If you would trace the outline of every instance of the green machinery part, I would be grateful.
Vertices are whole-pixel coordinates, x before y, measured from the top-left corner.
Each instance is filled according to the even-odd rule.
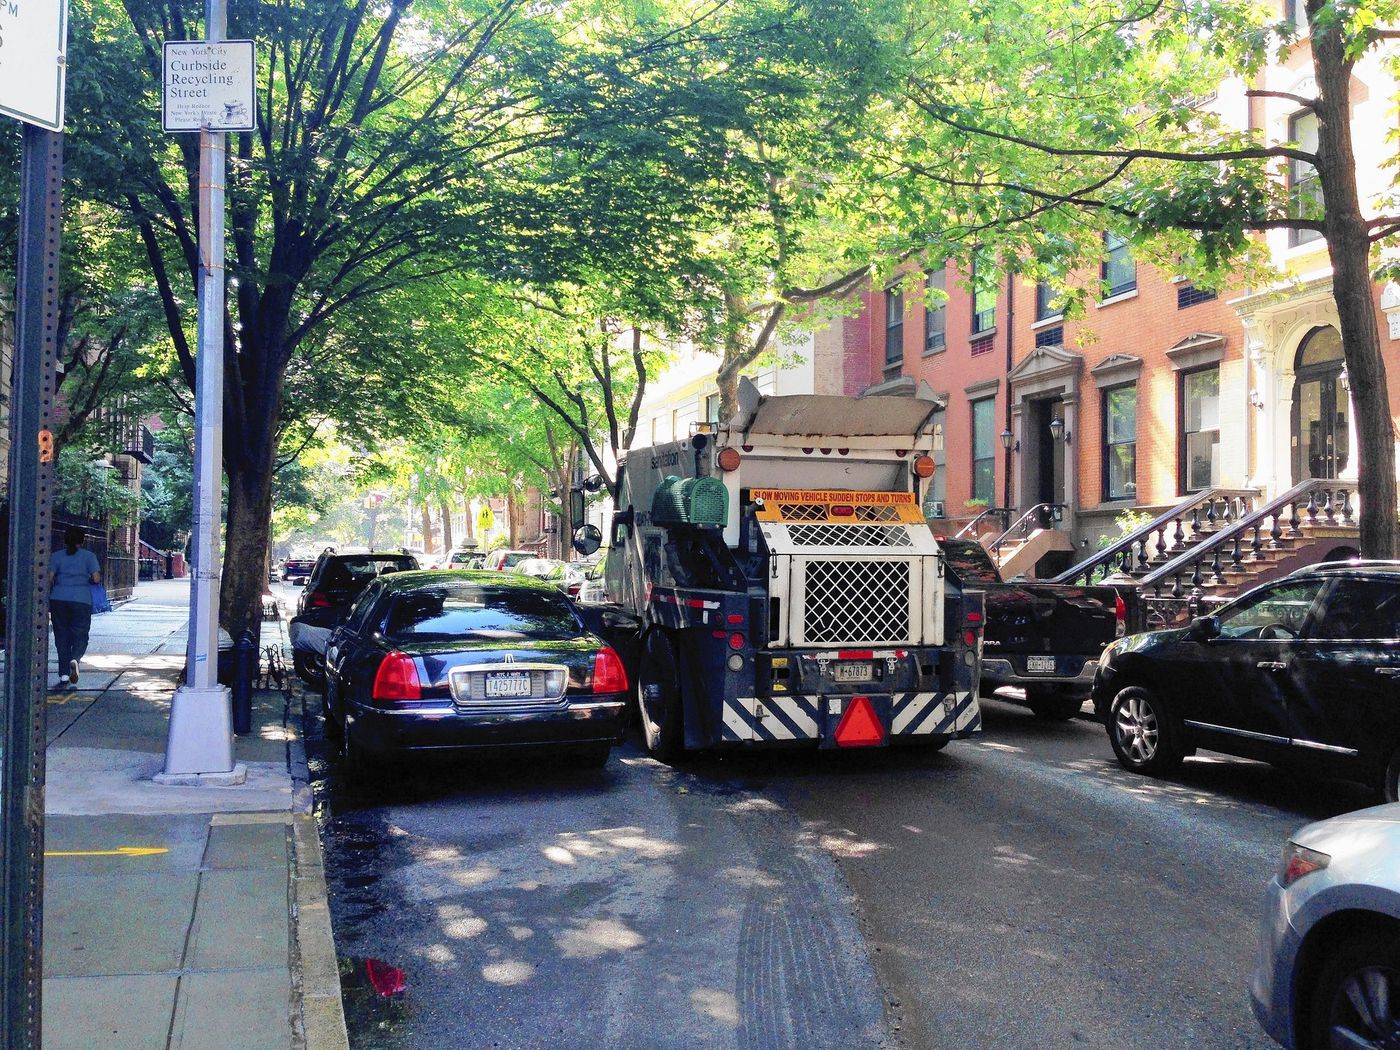
[[[722,526],[726,524],[728,513],[728,491],[721,480],[708,477],[683,479],[676,476],[667,476],[655,492],[652,507],[652,519],[657,524],[687,524],[697,526]]]

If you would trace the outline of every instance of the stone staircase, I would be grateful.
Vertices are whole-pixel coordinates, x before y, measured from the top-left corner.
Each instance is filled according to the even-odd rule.
[[[1256,489],[1212,489],[1189,497],[1173,508],[1055,578],[1055,583],[1106,583],[1134,584],[1145,601],[1149,625],[1177,624],[1256,585],[1320,561],[1355,556],[1359,548],[1359,531],[1352,502],[1353,489],[1330,479],[1310,479],[1267,502]]]
[[[1072,537],[1058,526],[1063,520],[1064,504],[1040,503],[1028,509],[996,535],[989,537],[979,536],[999,570],[1003,579],[1007,580],[1030,575],[1041,558],[1052,552],[1071,552],[1075,549]]]

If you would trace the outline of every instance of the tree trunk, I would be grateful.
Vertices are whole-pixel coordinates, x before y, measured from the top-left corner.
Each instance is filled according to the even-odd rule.
[[[464,499],[462,504],[464,512],[465,532],[464,541],[476,541],[475,526],[470,499]]]
[[[235,641],[246,630],[252,630],[256,638],[260,629],[262,595],[266,578],[264,567],[270,529],[273,465],[270,440],[264,462],[237,461],[228,465],[228,499],[225,549],[220,592],[220,623]]]
[[[1314,29],[1312,40],[1313,58],[1318,90],[1318,177],[1325,199],[1324,231],[1333,269],[1333,295],[1337,308],[1345,362],[1356,419],[1360,512],[1360,547],[1363,558],[1395,558],[1397,550],[1397,489],[1395,471],[1395,439],[1369,266],[1369,236],[1358,196],[1350,120],[1351,63],[1346,59],[1343,40],[1336,28]],[[1313,23],[1324,0],[1307,0],[1309,18]]]
[[[505,496],[508,530],[508,537],[510,549],[518,549],[519,545],[520,520],[521,512],[519,495],[514,489],[508,488]]]
[[[429,504],[425,498],[420,506],[420,518],[423,540],[423,549],[425,553],[435,553],[435,533],[432,523]]]
[[[442,522],[443,553],[450,552],[453,548],[453,538],[451,518],[451,509],[445,497],[440,500],[440,510]]]

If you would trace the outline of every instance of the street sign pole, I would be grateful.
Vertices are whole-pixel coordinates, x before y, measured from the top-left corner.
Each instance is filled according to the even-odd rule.
[[[246,767],[233,761],[233,732],[230,690],[217,682],[218,630],[218,594],[221,570],[220,553],[225,305],[224,235],[225,215],[225,132],[204,127],[200,132],[198,321],[197,342],[193,560],[185,683],[177,689],[172,703],[164,771],[155,778],[159,783],[241,783],[246,777]],[[206,0],[206,43],[217,44],[226,38],[226,0]]]
[[[3,719],[0,843],[0,869],[3,873],[3,979],[0,983],[0,1036],[5,1050],[40,1046],[42,959],[42,906],[46,737],[47,589],[53,442],[50,426],[57,374],[58,275],[61,226],[62,134],[25,123],[23,134],[15,341],[10,408],[9,519],[6,643]]]

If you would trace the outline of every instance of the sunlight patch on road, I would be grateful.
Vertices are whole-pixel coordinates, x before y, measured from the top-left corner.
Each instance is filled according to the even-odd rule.
[[[556,864],[571,866],[577,863],[573,854],[570,850],[560,846],[547,846],[542,849],[543,856]]]
[[[534,976],[535,970],[534,966],[526,962],[515,960],[492,963],[482,967],[481,972],[483,977],[490,983],[510,986],[522,984],[530,980]]]
[[[565,958],[597,958],[609,952],[621,952],[640,947],[646,941],[641,935],[620,921],[608,919],[597,919],[586,921],[556,935],[555,940]]]
[[[441,944],[432,944],[423,950],[423,957],[433,963],[441,965],[451,964],[457,961],[457,957],[448,946]]]
[[[491,865],[482,864],[471,868],[448,874],[451,881],[463,887],[474,887],[491,881],[499,877],[501,873],[500,869]]]
[[[732,994],[715,989],[701,988],[691,992],[691,1003],[697,1013],[734,1027],[738,1027],[739,1021],[737,1002]]]
[[[725,876],[742,886],[766,889],[777,889],[782,887],[783,883],[781,879],[755,868],[744,866],[733,866],[724,870]]]
[[[478,937],[488,929],[488,923],[484,919],[458,904],[448,904],[438,908],[438,915],[441,922],[444,935],[451,939],[458,940]]]

